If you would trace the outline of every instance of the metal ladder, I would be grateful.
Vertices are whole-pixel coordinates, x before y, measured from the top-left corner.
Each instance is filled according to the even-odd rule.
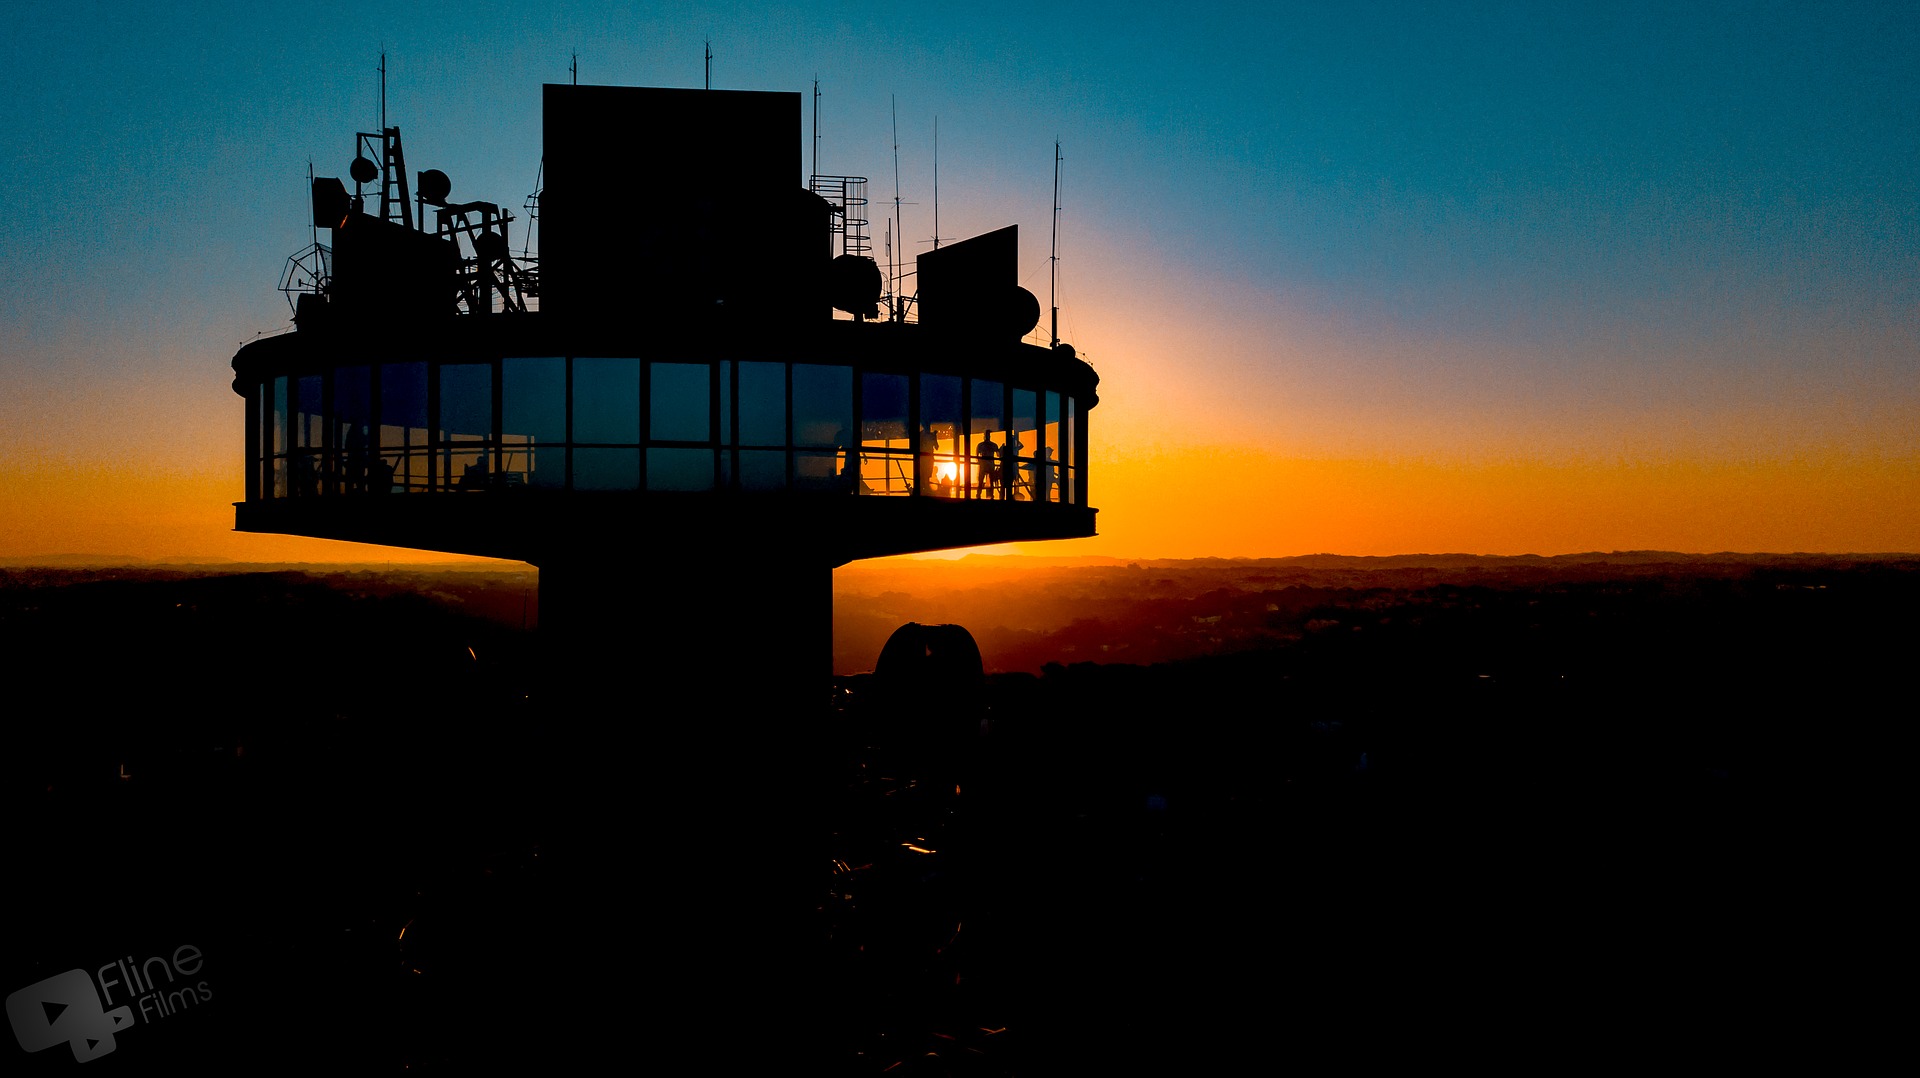
[[[810,178],[809,190],[826,199],[838,209],[832,227],[833,234],[840,236],[840,253],[844,255],[870,255],[871,247],[868,235],[869,221],[867,217],[866,177],[815,175]]]

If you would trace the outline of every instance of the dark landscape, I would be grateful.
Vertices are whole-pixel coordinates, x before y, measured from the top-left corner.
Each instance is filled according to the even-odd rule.
[[[129,565],[0,568],[0,636],[14,688],[3,771],[15,849],[9,888],[25,907],[5,951],[8,990],[64,970],[198,946],[211,1000],[128,1035],[90,1071],[291,1071],[472,1073],[502,1067],[564,1073],[609,1058],[708,1073],[1073,1074],[1160,1062],[1168,1073],[1209,1073],[1237,1060],[1363,1061],[1405,1055],[1517,1065],[1634,1058],[1655,1042],[1703,1059],[1767,1052],[1791,1039],[1806,988],[1874,934],[1835,912],[1883,848],[1875,837],[1896,789],[1894,735],[1910,711],[1920,557],[1632,553],[1553,558],[1309,558],[1072,566],[984,559],[851,566],[836,573],[835,666],[817,718],[730,715],[724,687],[645,684],[588,715],[549,707],[569,659],[543,649],[532,570]],[[711,880],[757,880],[804,903],[738,930],[766,935],[766,966],[737,972],[744,1000],[714,999],[711,1020],[681,1026],[648,1018],[695,939],[656,965],[652,941],[715,926]],[[731,781],[727,759],[670,759],[676,727],[810,723],[802,805],[776,805]],[[886,639],[906,622],[967,626],[984,662],[874,669]],[[756,834],[754,816],[788,809],[814,839],[796,852]],[[742,612],[741,670],[780,634]],[[60,1049],[22,1057],[23,1073],[73,1066]],[[1873,1004],[1850,1002],[1849,1022],[1874,1024]],[[649,611],[650,631],[671,631],[672,611]]]

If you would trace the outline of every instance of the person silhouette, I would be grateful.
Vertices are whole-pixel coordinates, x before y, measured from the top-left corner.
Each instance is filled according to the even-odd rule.
[[[983,436],[977,447],[978,472],[976,482],[981,498],[991,497],[998,486],[999,470],[997,465],[998,451],[990,436]]]
[[[929,425],[923,424],[920,435],[920,444],[919,473],[917,477],[918,490],[923,493],[934,495],[941,495],[941,481],[938,469],[938,436]]]
[[[466,465],[457,486],[461,490],[481,490],[489,486],[490,472],[487,458],[483,454],[472,463]]]
[[[1006,442],[1001,446],[1000,455],[999,478],[1002,485],[1002,498],[1010,500],[1016,495],[1016,482],[1021,466],[1018,461],[1018,454],[1024,447],[1016,432],[1009,432]]]

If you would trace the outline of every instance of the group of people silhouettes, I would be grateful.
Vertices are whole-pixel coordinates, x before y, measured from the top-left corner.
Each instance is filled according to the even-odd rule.
[[[1051,500],[1056,470],[1052,447],[1043,447],[1038,459],[1023,462],[1021,455],[1025,447],[1017,432],[1008,432],[1005,442],[995,445],[990,436],[982,437],[976,448],[976,490],[981,497],[998,497],[1004,500],[1013,500],[1023,491],[1028,500]]]

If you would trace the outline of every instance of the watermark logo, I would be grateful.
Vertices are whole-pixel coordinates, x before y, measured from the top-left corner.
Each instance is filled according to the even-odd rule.
[[[91,979],[84,970],[72,969],[11,993],[6,1000],[6,1012],[19,1045],[27,1052],[37,1052],[64,1041],[70,1044],[76,1060],[85,1063],[115,1050],[115,1032],[128,1028],[134,1021],[131,1007],[124,1005],[105,1011]]]
[[[112,1052],[118,1046],[114,1035],[200,1005],[213,998],[207,980],[190,981],[204,966],[204,957],[197,947],[182,944],[169,956],[155,956],[138,963],[131,956],[102,965],[92,978],[82,969],[69,970],[10,993],[6,1001],[7,1016],[20,1047],[31,1054],[64,1042],[69,1044],[76,1060],[84,1063]],[[114,1006],[116,990],[131,1002]]]

